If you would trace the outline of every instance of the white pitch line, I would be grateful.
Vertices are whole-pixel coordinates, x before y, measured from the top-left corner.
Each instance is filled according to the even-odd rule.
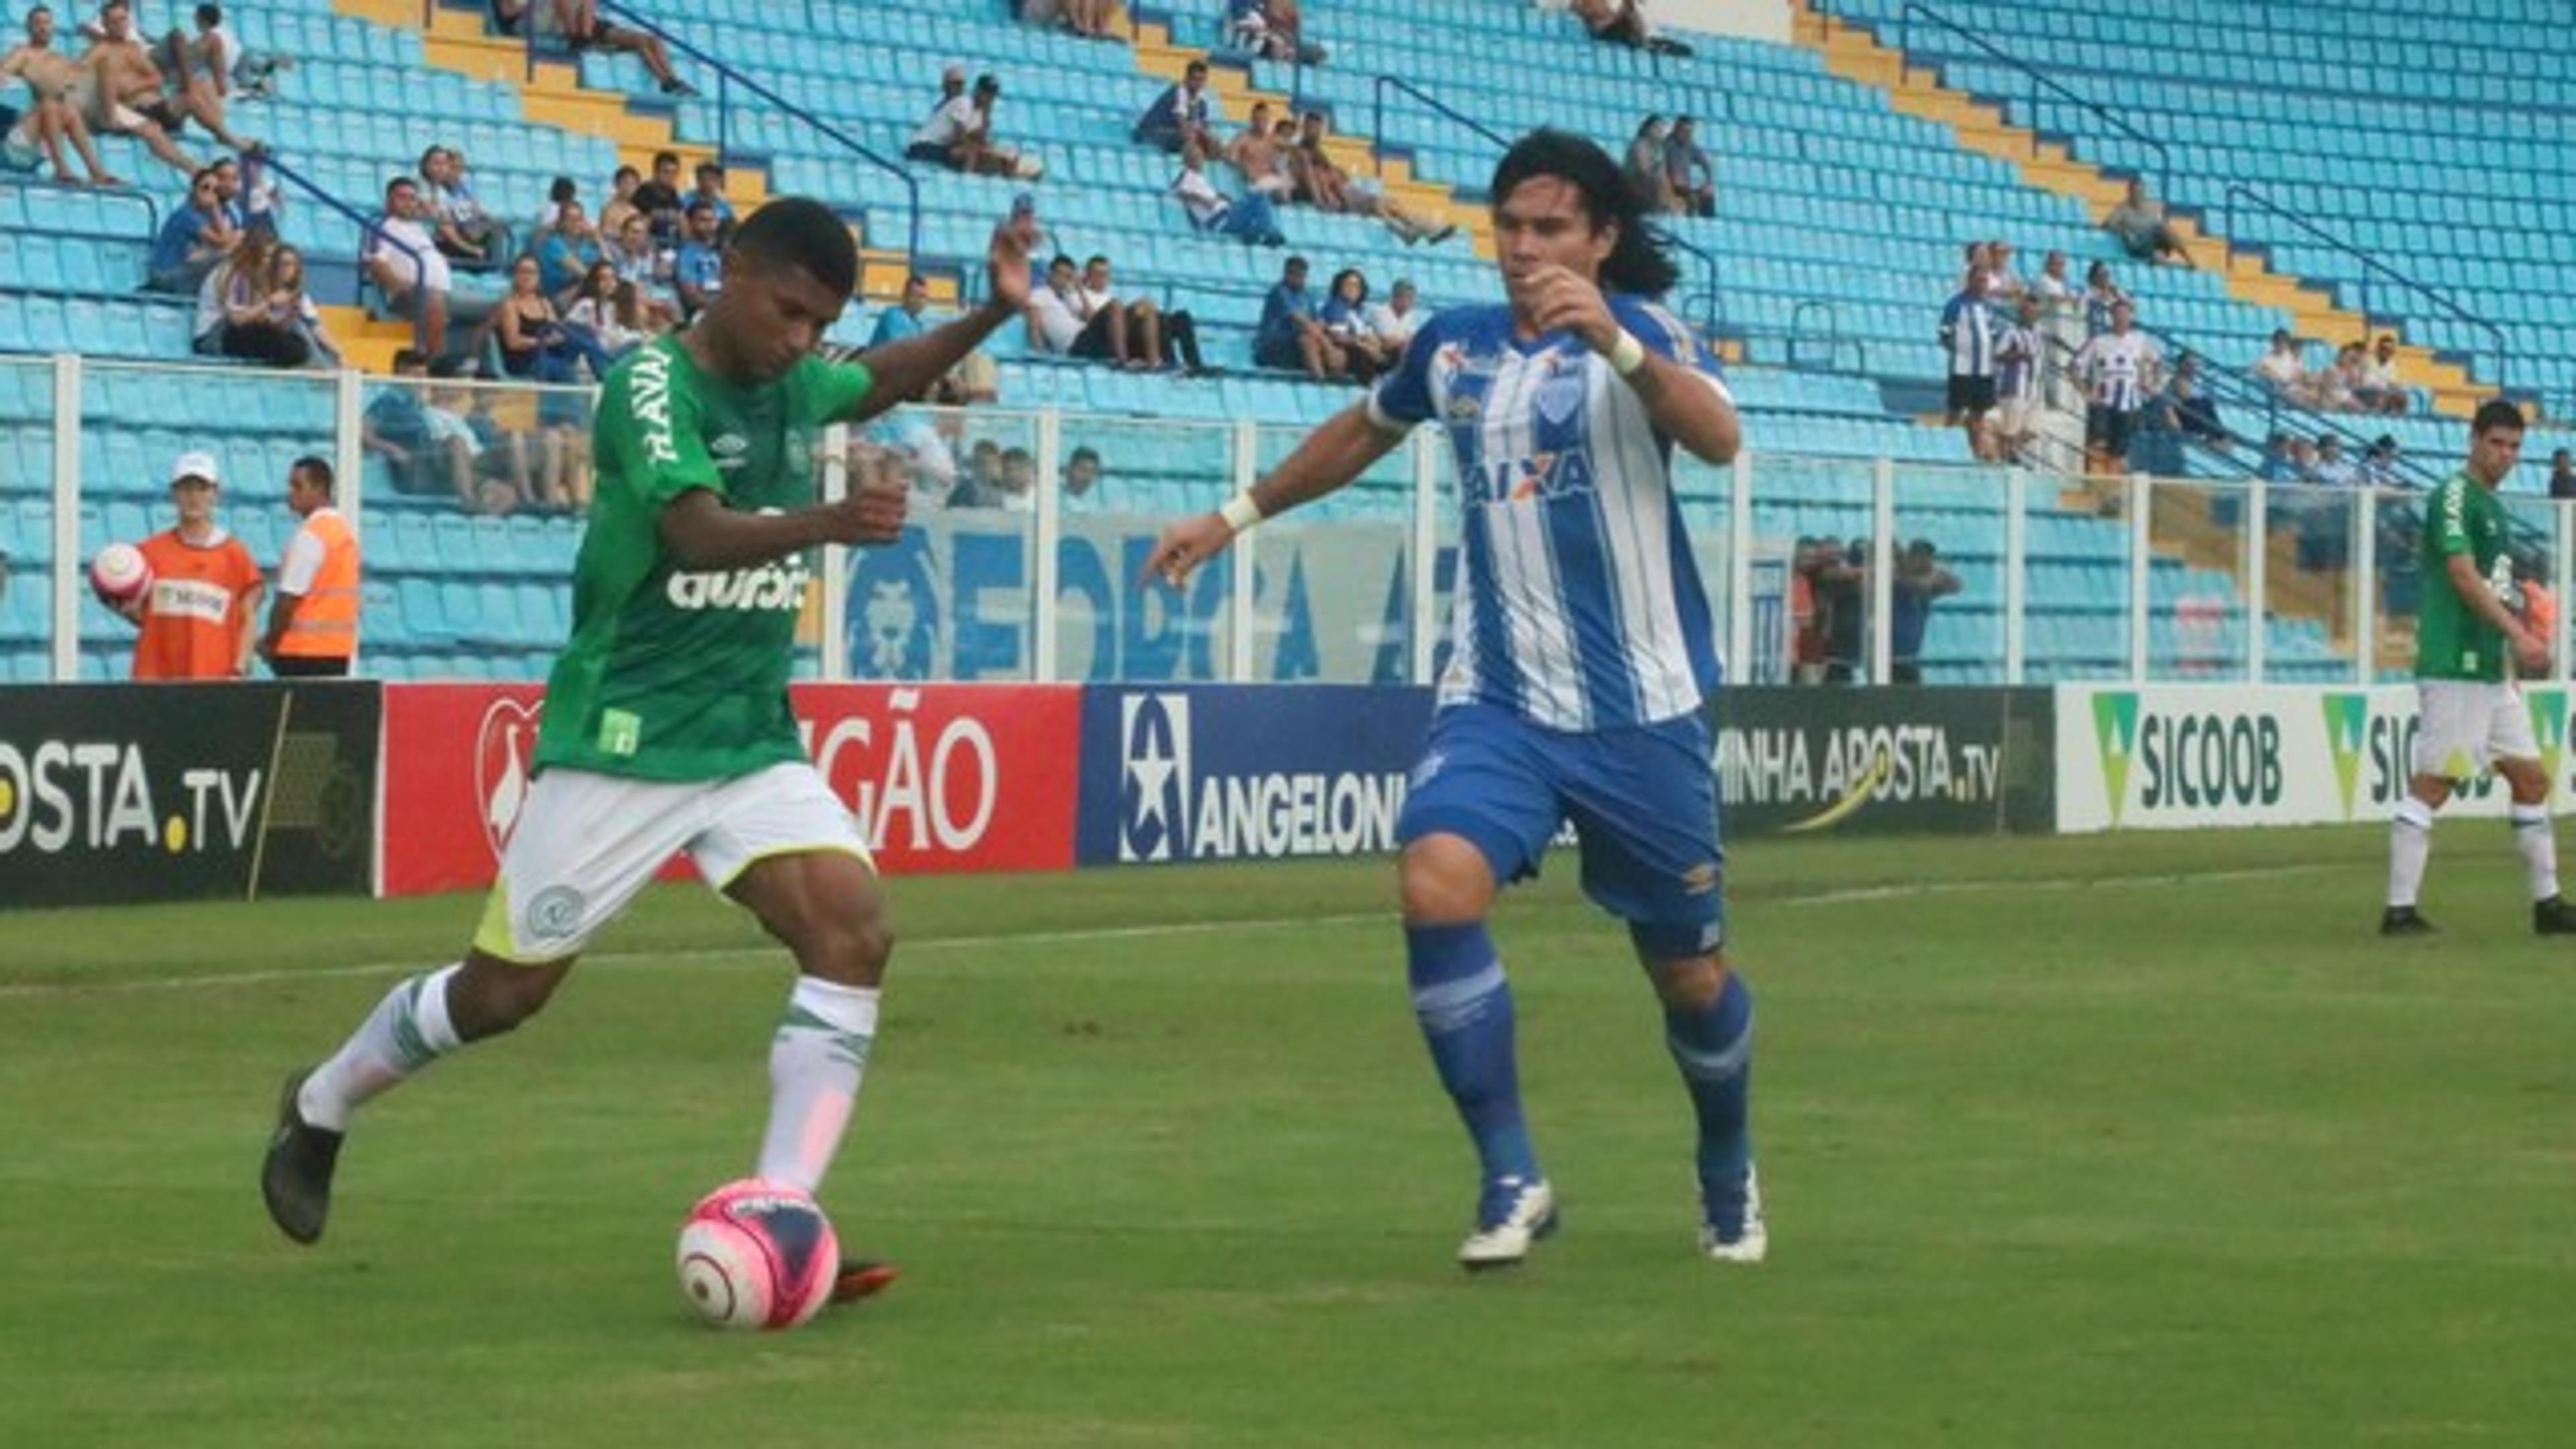
[[[1748,905],[1806,907],[1866,903],[1981,892],[2056,891],[2218,883],[2320,873],[2343,867],[2318,862],[2210,871],[1923,882],[1847,888],[1756,897]],[[1235,931],[1393,923],[1390,913],[1352,913],[1323,916],[1226,920],[909,940],[899,948],[902,955],[1131,939],[1160,939]],[[418,969],[433,963],[422,960],[96,982],[72,981],[0,985],[0,1000],[125,992],[191,990],[363,976]],[[693,963],[775,953],[777,947],[766,945],[593,953],[582,958],[588,962],[634,966]]]

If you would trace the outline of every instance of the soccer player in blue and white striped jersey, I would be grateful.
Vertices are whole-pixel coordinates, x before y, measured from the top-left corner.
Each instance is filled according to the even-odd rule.
[[[1723,952],[1722,866],[1707,698],[1720,676],[1709,606],[1684,534],[1670,464],[1675,445],[1713,464],[1731,461],[1741,441],[1736,411],[1707,346],[1654,300],[1676,277],[1612,158],[1586,139],[1543,129],[1515,144],[1492,178],[1493,220],[1508,303],[1439,311],[1367,400],[1325,423],[1268,477],[1217,512],[1175,523],[1158,542],[1147,567],[1174,584],[1224,549],[1237,531],[1349,484],[1421,422],[1437,422],[1457,460],[1464,570],[1434,722],[1398,827],[1408,973],[1419,1025],[1480,1157],[1483,1190],[1459,1258],[1470,1270],[1517,1263],[1557,1222],[1554,1196],[1533,1147],[1518,1094],[1512,996],[1485,922],[1500,887],[1535,873],[1560,823],[1576,825],[1585,893],[1624,923],[1664,1005],[1668,1044],[1697,1110],[1702,1252],[1719,1262],[1759,1262],[1766,1244],[1747,1128],[1753,998]]]

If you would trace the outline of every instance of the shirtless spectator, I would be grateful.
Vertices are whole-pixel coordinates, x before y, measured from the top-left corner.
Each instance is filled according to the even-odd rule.
[[[696,97],[700,93],[677,77],[662,40],[653,34],[610,24],[599,19],[595,0],[551,0],[556,26],[575,54],[588,50],[636,55],[665,95],[682,98]]]
[[[92,143],[89,128],[75,95],[84,72],[81,63],[53,49],[54,25],[51,9],[40,4],[26,12],[26,41],[0,58],[0,78],[16,77],[25,83],[32,102],[0,142],[0,171],[32,169],[39,151],[50,161],[58,179],[73,181],[62,147],[67,140],[85,166],[90,184],[105,186],[123,185],[122,179],[103,169]]]
[[[1056,26],[1084,38],[1118,39],[1113,24],[1115,13],[1114,0],[1020,0],[1019,14],[1024,23],[1045,26]]]
[[[1693,53],[1688,46],[1655,35],[1640,0],[1573,0],[1571,10],[1594,40],[1685,57]]]
[[[1277,135],[1268,102],[1255,102],[1246,127],[1224,148],[1223,156],[1243,178],[1246,191],[1266,196],[1276,205],[1290,200],[1294,187],[1286,150]]]
[[[1290,159],[1299,194],[1322,210],[1332,213],[1376,217],[1409,246],[1425,240],[1437,245],[1456,233],[1455,225],[1423,219],[1367,185],[1349,176],[1332,160],[1326,147],[1326,122],[1321,112],[1308,112],[1302,120],[1299,142]]]
[[[200,4],[193,15],[198,32],[194,38],[175,28],[166,34],[153,56],[171,93],[173,103],[183,116],[197,118],[224,146],[237,151],[253,149],[227,131],[225,104],[231,88],[231,71],[240,51],[222,25],[222,11],[214,4]]]
[[[1303,38],[1300,0],[1228,0],[1223,32],[1228,46],[1276,61],[1317,64],[1327,59],[1324,48]]]
[[[131,136],[165,164],[194,176],[200,167],[177,146],[173,138],[188,116],[163,94],[163,77],[133,34],[130,10],[124,0],[111,0],[100,12],[101,33],[82,59],[89,72],[90,122],[94,131]]]
[[[2397,341],[2393,333],[2383,333],[2377,339],[2375,349],[2359,360],[2357,374],[2359,380],[2354,387],[2357,406],[2363,411],[2388,414],[2402,414],[2407,410],[2408,400],[2405,388],[2396,371]]]

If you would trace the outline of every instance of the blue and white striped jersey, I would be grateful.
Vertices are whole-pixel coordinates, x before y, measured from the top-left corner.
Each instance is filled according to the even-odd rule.
[[[1938,335],[1948,354],[1948,375],[1955,377],[1983,378],[1994,375],[1996,365],[1995,352],[2007,325],[1989,300],[1963,291],[1955,295],[1943,310]]]
[[[1718,680],[1719,664],[1708,603],[1686,536],[1669,469],[1673,441],[1656,430],[1636,393],[1571,332],[1516,341],[1508,306],[1444,309],[1425,324],[1368,401],[1372,421],[1392,432],[1435,419],[1449,437],[1460,482],[1462,578],[1451,621],[1453,652],[1437,691],[1441,706],[1473,701],[1507,710],[1546,728],[1578,732],[1659,722],[1694,712]],[[1611,295],[1612,314],[1653,353],[1692,369],[1726,397],[1715,355],[1667,310],[1631,295]]]
[[[2122,412],[2136,411],[2161,384],[2161,350],[2152,338],[2137,331],[2125,333],[2106,332],[2089,339],[2072,362],[2073,372],[2086,383],[2092,404]]]

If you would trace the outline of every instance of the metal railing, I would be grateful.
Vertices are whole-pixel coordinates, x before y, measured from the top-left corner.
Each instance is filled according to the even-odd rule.
[[[2231,182],[2225,193],[2221,221],[2232,243],[2245,244],[2236,224],[2236,203],[2242,198],[2251,208],[2287,222],[2303,236],[2359,262],[2364,270],[2360,283],[2362,313],[2366,316],[2375,310],[2372,304],[2373,277],[2383,277],[2416,297],[2427,299],[2449,316],[2485,333],[2495,356],[2493,382],[2499,389],[2508,383],[2510,352],[2506,332],[2498,325],[2473,312],[2447,294],[2394,267],[2269,198],[2247,183]]]
[[[376,218],[339,199],[268,150],[260,158],[261,167],[356,226],[361,238],[357,267],[357,294],[362,303],[366,289],[372,280],[366,264],[367,241],[372,240],[396,250],[412,263],[414,292],[425,291],[427,258],[420,250],[385,231]],[[411,320],[415,347],[425,345],[428,309],[415,303]]]
[[[2156,154],[2160,177],[2172,174],[2171,154],[2166,144],[2136,127],[2105,107],[2077,93],[1972,30],[1957,23],[1930,6],[1909,0],[1899,16],[1899,49],[1906,57],[1914,54],[1913,23],[1918,19],[1964,42],[1980,54],[2018,73],[2028,84],[2024,101],[2028,108],[2032,155],[2037,156],[2041,142],[2043,94],[2090,114]]]

